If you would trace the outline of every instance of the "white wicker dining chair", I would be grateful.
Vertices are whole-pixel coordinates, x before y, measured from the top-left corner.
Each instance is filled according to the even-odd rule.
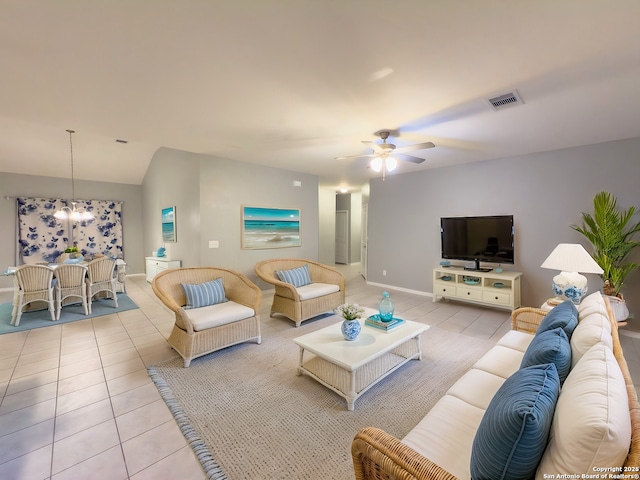
[[[16,269],[14,281],[14,295],[11,325],[19,326],[23,310],[25,306],[33,302],[46,302],[51,316],[51,320],[55,322],[55,314],[53,288],[52,284],[54,271],[51,267],[40,265],[22,265]]]
[[[118,308],[118,304],[116,290],[115,261],[108,257],[100,257],[93,260],[87,264],[88,273],[86,282],[87,282],[88,309],[90,315],[92,312],[92,302],[93,298],[97,293],[104,292],[109,293],[114,302],[115,308]]]
[[[81,299],[85,315],[89,314],[86,282],[87,272],[87,266],[76,264],[61,264],[55,268],[55,274],[56,280],[54,287],[56,315],[56,320],[59,320],[61,313],[63,300],[70,298],[77,298]]]

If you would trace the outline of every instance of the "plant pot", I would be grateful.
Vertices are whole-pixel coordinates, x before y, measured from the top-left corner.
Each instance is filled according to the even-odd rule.
[[[622,322],[626,320],[629,316],[629,311],[624,300],[621,295],[619,296],[611,296],[607,295],[609,300],[614,317],[617,322]]]

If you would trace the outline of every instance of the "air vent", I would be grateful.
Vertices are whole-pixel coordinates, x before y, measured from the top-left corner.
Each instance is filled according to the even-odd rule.
[[[488,99],[488,101],[491,105],[496,111],[515,105],[524,103],[519,96],[517,91],[514,91],[504,94]]]

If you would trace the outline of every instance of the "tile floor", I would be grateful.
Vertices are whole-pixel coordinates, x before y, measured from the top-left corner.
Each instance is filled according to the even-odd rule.
[[[204,473],[147,373],[146,367],[176,356],[165,341],[173,325],[173,315],[160,304],[142,274],[127,279],[127,292],[141,309],[86,320],[0,336],[0,479],[22,480],[31,479],[41,480],[92,479],[126,480],[205,479]],[[499,337],[510,328],[509,312],[445,302],[432,303],[431,298],[391,291],[398,312],[406,319],[418,319],[454,331],[483,338]],[[358,272],[359,266],[337,266],[348,278],[347,301],[375,307],[382,288],[365,284]],[[640,386],[640,334],[622,329],[621,339],[627,360],[636,384]],[[280,330],[294,328],[293,323],[283,318],[269,318],[270,295],[265,293],[261,313],[264,336],[277,334]],[[0,302],[11,302],[11,293],[0,291]]]

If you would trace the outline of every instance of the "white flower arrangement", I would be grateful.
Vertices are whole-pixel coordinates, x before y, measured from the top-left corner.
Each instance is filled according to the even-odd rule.
[[[347,320],[352,320],[361,318],[364,314],[364,309],[357,304],[346,303],[336,308],[335,313],[340,316]]]

